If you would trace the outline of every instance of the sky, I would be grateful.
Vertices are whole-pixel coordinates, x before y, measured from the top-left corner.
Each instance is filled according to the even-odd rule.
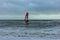
[[[60,0],[0,0],[0,19],[24,19],[26,11],[27,12],[29,12],[29,19],[60,19]]]

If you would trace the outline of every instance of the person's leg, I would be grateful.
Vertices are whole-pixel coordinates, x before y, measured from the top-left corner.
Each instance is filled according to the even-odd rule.
[[[28,24],[28,20],[24,21],[27,23],[25,24]]]

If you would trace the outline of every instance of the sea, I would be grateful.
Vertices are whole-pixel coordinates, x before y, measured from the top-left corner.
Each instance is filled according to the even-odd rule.
[[[28,24],[26,24],[24,20],[0,20],[0,39],[1,39],[1,37],[3,37],[2,39],[6,38],[7,39],[8,38],[8,39],[10,38],[11,39],[10,37],[14,37],[13,40],[16,40],[14,39],[15,37],[21,38],[22,37],[22,39],[25,38],[25,37],[28,38],[27,40],[28,40],[29,38],[32,38],[31,40],[35,40],[36,37],[36,40],[38,39],[41,39],[42,38],[42,40],[44,39],[49,38],[49,39],[59,39],[60,40],[60,20],[29,20]],[[8,37],[9,37],[9,38]],[[33,38],[34,38],[34,39]],[[19,40],[20,40],[20,39]],[[47,39],[48,40],[48,39]]]

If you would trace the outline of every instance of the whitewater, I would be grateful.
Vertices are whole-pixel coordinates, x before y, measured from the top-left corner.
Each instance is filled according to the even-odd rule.
[[[0,40],[60,40],[60,20],[30,20],[28,24],[26,25],[24,21],[22,20],[0,20]]]

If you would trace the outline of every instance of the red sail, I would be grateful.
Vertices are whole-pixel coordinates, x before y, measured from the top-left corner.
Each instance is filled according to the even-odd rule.
[[[28,17],[29,13],[27,11],[25,16],[25,20],[26,24],[28,21]]]

